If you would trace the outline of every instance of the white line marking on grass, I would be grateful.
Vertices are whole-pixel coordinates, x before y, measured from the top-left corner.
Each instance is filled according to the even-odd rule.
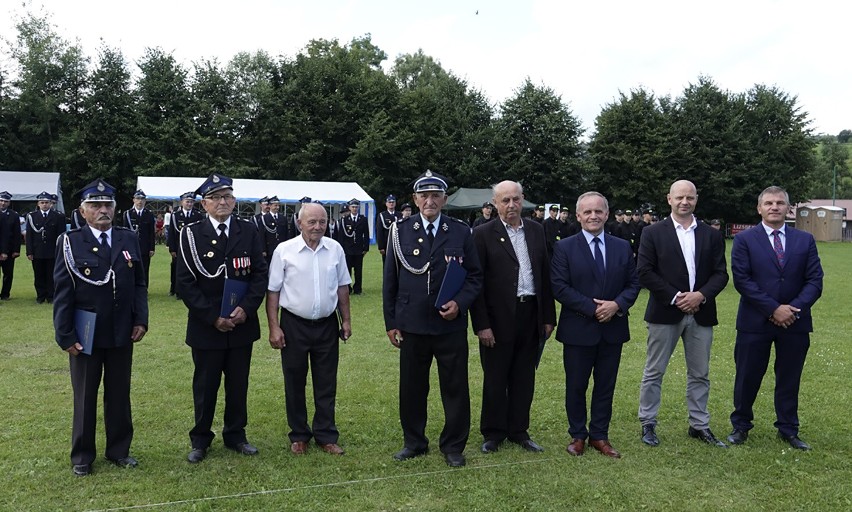
[[[457,472],[478,470],[552,461],[559,459],[549,458],[545,459],[536,459],[532,460],[475,466],[467,466],[463,468],[451,468],[440,470],[387,476],[310,485],[286,488],[257,491],[227,495],[204,497],[164,502],[103,509],[94,509],[87,512],[109,512],[140,509],[163,507],[217,500],[241,498],[311,489],[324,488],[369,483],[414,477],[419,477]]]

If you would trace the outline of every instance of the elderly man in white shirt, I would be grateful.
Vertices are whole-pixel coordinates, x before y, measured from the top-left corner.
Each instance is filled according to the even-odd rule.
[[[328,222],[326,211],[319,203],[303,204],[297,221],[302,235],[281,243],[274,251],[270,264],[266,303],[271,347],[281,350],[285,386],[286,412],[290,429],[291,451],[298,456],[306,453],[309,440],[313,437],[320,448],[330,454],[341,456],[344,452],[338,444],[339,433],[335,424],[336,381],[339,356],[338,338],[346,341],[351,335],[351,323],[348,287],[351,282],[343,249],[338,242],[324,236]],[[305,389],[310,360],[315,410],[312,425],[308,426]]]

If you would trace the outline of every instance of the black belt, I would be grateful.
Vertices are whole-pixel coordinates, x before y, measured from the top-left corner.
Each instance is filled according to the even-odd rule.
[[[535,299],[537,297],[534,295],[525,295],[521,296],[517,296],[517,302],[520,303],[524,303],[529,302]]]

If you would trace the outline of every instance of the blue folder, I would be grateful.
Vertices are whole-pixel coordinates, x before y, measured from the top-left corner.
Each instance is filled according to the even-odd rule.
[[[229,318],[230,316],[243,299],[249,287],[249,282],[233,279],[226,278],[223,293],[222,301],[219,316],[223,318]]]
[[[94,334],[96,323],[96,313],[79,309],[75,309],[75,329],[78,341],[83,347],[82,353],[89,355],[92,353]]]
[[[454,258],[448,262],[446,270],[438,295],[434,308],[440,309],[445,304],[454,298],[462,288],[464,284],[467,275],[467,271]]]

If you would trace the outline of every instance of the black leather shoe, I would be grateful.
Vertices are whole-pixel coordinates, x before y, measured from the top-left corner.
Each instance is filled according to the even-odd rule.
[[[748,431],[735,428],[727,437],[726,440],[732,445],[740,445],[745,443],[748,437]]]
[[[705,429],[696,429],[690,426],[688,430],[688,434],[690,437],[698,439],[708,444],[721,448],[727,448],[727,445],[715,437],[709,428]]]
[[[461,467],[465,466],[466,462],[464,455],[461,453],[448,453],[443,456],[448,466],[453,467]]]
[[[807,451],[811,450],[810,446],[796,435],[792,436],[785,436],[779,432],[778,437],[791,445],[792,448],[800,450]]]
[[[207,448],[193,448],[188,455],[187,460],[191,463],[198,463],[202,461],[206,456],[207,452]]]
[[[420,456],[425,455],[428,451],[428,449],[416,450],[405,447],[403,449],[393,455],[393,458],[398,461],[402,461],[414,458]]]
[[[542,447],[530,439],[527,439],[522,441],[516,442],[520,447],[529,452],[539,453],[545,451]]]
[[[91,464],[82,464],[78,465],[72,465],[72,471],[75,476],[86,476],[90,474],[92,470]]]
[[[487,440],[482,444],[481,449],[481,453],[493,453],[498,451],[499,446],[500,442],[493,440]]]
[[[234,446],[230,446],[226,445],[228,449],[238,452],[244,455],[251,456],[258,454],[258,449],[252,445],[248,442],[243,442]]]
[[[651,446],[658,446],[660,442],[655,432],[655,425],[648,424],[642,426],[642,434],[641,439],[644,444]]]
[[[114,464],[119,467],[126,468],[134,468],[138,466],[138,461],[134,457],[128,456],[123,458],[117,459],[107,459]]]

